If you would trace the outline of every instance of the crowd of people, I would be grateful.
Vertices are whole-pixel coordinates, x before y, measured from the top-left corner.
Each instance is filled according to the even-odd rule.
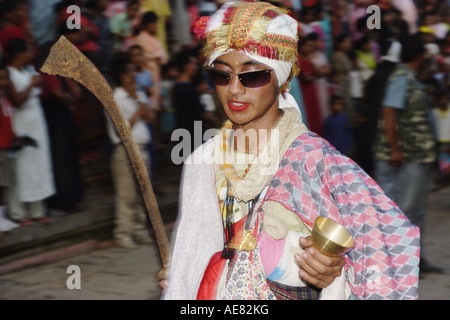
[[[62,34],[95,64],[115,90],[115,97],[146,157],[151,178],[155,177],[154,167],[158,160],[158,144],[171,142],[171,133],[180,127],[195,135],[194,121],[202,122],[202,130],[220,127],[225,117],[203,65],[202,40],[195,37],[199,19],[217,11],[228,0],[131,0],[127,1],[89,0],[57,0],[35,1],[0,0],[0,52],[1,56],[0,83],[1,111],[0,144],[0,210],[2,231],[37,223],[48,223],[52,216],[73,212],[83,196],[83,184],[79,166],[108,152],[112,155],[114,183],[116,187],[117,241],[124,247],[134,247],[133,241],[145,243],[141,227],[134,236],[130,222],[134,215],[142,216],[143,206],[132,208],[127,204],[136,201],[133,195],[120,193],[120,182],[130,177],[130,172],[120,172],[118,161],[124,161],[121,145],[101,104],[90,92],[72,80],[40,73],[36,66],[43,60],[51,45]],[[449,110],[450,74],[450,2],[441,0],[357,0],[351,1],[327,0],[270,0],[276,6],[289,8],[299,27],[299,75],[292,79],[289,90],[299,105],[303,121],[308,129],[324,137],[339,151],[355,160],[366,172],[377,179],[378,161],[391,161],[389,154],[383,154],[383,131],[378,128],[379,119],[387,119],[389,113],[385,109],[399,110],[404,102],[414,98],[407,74],[397,81],[390,78],[397,66],[410,63],[416,59],[415,53],[424,53],[413,77],[422,91],[428,93],[426,120],[432,120],[435,136],[429,138],[439,147],[438,156],[417,161],[433,164],[443,178],[450,170],[450,114]],[[413,47],[412,57],[405,57],[403,53],[412,34],[424,46]],[[416,161],[404,156],[397,154],[397,161]],[[195,149],[197,139],[191,138],[191,150]],[[405,119],[402,126],[413,126],[426,124],[407,124]],[[371,5],[377,5],[373,12],[366,9]],[[400,115],[391,113],[391,119],[398,119]],[[384,96],[385,91],[394,92],[388,97]],[[417,140],[426,145],[421,135]]]

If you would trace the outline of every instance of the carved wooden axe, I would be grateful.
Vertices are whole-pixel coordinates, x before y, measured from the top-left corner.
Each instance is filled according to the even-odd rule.
[[[111,87],[95,65],[90,61],[65,37],[61,36],[57,42],[52,46],[49,53],[40,70],[45,73],[73,79],[85,87],[95,95],[103,105],[110,116],[122,140],[141,190],[145,204],[155,235],[163,266],[163,270],[160,271],[158,275],[161,279],[165,279],[165,271],[167,267],[169,246],[169,242],[167,236],[147,170],[140,153],[139,149],[131,136],[129,127],[125,123],[114,98],[114,93]]]

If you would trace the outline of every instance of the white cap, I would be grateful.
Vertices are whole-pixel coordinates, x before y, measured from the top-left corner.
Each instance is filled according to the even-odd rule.
[[[394,40],[391,44],[389,49],[386,54],[381,57],[381,60],[385,61],[389,61],[394,63],[398,63],[401,62],[401,51],[402,47],[400,43],[400,42]]]

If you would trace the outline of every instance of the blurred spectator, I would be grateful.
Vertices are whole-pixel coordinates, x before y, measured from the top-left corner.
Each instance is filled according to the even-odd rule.
[[[134,36],[125,48],[126,50],[133,45],[138,45],[144,50],[144,68],[151,72],[156,94],[152,97],[152,101],[154,108],[158,109],[160,99],[159,95],[161,76],[161,66],[167,63],[169,56],[162,44],[156,36],[157,28],[157,22],[158,18],[154,12],[148,11],[142,17],[138,33]]]
[[[323,126],[323,137],[332,145],[344,155],[349,155],[353,145],[353,135],[349,119],[346,115],[342,113],[344,101],[341,97],[337,96],[333,96],[330,100],[330,104],[331,114],[325,118]]]
[[[329,2],[329,10],[331,17],[332,30],[334,38],[342,34],[349,32],[349,9],[350,3],[345,0],[334,0]]]
[[[303,123],[308,127],[309,125],[306,110],[304,104],[303,97],[303,93],[302,91],[299,77],[298,76],[291,79],[289,92],[294,98],[298,105],[300,113],[301,113]],[[297,65],[300,69],[301,68],[300,63],[298,60]]]
[[[109,0],[88,0],[86,4],[87,11],[86,12],[86,16],[92,24],[93,23],[98,29],[98,37],[96,41],[99,47],[98,56],[98,61],[97,66],[101,73],[108,79],[113,55],[113,35],[109,28],[109,23],[108,18],[103,14],[107,8]]]
[[[135,79],[138,90],[144,92],[149,100],[149,105],[154,114],[154,121],[147,123],[148,129],[152,137],[156,136],[156,132],[158,127],[159,121],[160,102],[155,101],[155,96],[161,96],[156,94],[156,92],[151,74],[148,70],[144,69],[144,54],[142,48],[138,45],[134,45],[128,49],[128,55],[131,67],[135,73]],[[155,141],[153,139],[148,145],[148,151],[154,165],[151,166],[150,177],[153,181],[156,173],[155,169],[157,157]]]
[[[408,26],[409,34],[415,34],[417,31],[419,18],[418,13],[418,11],[414,0],[392,0],[392,5],[396,8],[401,11],[402,15],[402,18],[407,22]]]
[[[50,216],[59,216],[71,213],[76,212],[78,203],[82,200],[83,187],[78,154],[78,149],[75,132],[75,127],[72,115],[76,103],[81,97],[81,90],[78,84],[71,79],[44,74],[41,76],[43,81],[41,99],[49,134],[50,148],[51,149],[53,174],[55,183],[56,193],[47,199],[47,205]]]
[[[350,32],[353,37],[353,40],[357,40],[359,38],[358,21],[362,18],[366,16],[367,12],[367,7],[373,4],[375,4],[375,0],[353,0],[352,3],[352,9],[350,13],[349,26]]]
[[[319,102],[322,120],[330,114],[329,101],[327,78],[331,71],[331,67],[329,62],[324,52],[320,47],[320,42],[319,35],[314,32],[309,35],[309,38],[311,38],[314,48],[313,52],[311,54],[311,61],[315,67],[319,72],[321,76],[316,81]]]
[[[109,18],[109,24],[110,30],[114,37],[114,51],[118,52],[122,50],[124,42],[130,38],[133,34],[133,28],[132,21],[138,16],[140,8],[140,0],[130,0],[126,5],[126,11],[117,14]]]
[[[199,0],[198,8],[199,10],[199,16],[211,16],[214,12],[218,10],[218,6],[216,1],[214,0]]]
[[[362,117],[364,121],[361,125],[360,138],[359,140],[360,144],[356,146],[355,161],[368,173],[374,177],[374,162],[373,147],[378,123],[380,116],[382,99],[385,91],[385,87],[389,77],[396,65],[400,62],[401,46],[400,42],[394,40],[390,40],[384,42],[381,48],[382,57],[380,63],[378,64],[374,74],[369,78],[366,84],[363,96],[362,111]]]
[[[150,243],[151,241],[147,224],[147,219],[145,207],[125,148],[120,138],[110,117],[108,115],[108,130],[109,136],[114,147],[111,157],[111,168],[115,192],[115,215],[113,235],[115,241],[118,246],[128,249],[132,249],[136,247],[136,243]],[[145,123],[153,121],[152,113],[149,107],[149,102],[147,97],[144,92],[137,90],[134,71],[127,63],[117,67],[115,74],[115,80],[118,85],[114,91],[114,96],[125,122],[129,125],[133,139],[138,146],[148,171],[152,163],[146,148],[147,144],[151,142],[152,138],[148,129]]]
[[[44,200],[55,193],[54,179],[52,169],[51,157],[47,127],[39,96],[41,92],[42,79],[30,64],[32,57],[30,46],[24,39],[11,39],[7,48],[9,60],[8,67],[12,84],[11,89],[11,99],[14,106],[13,118],[13,127],[17,136],[28,136],[36,142],[36,146],[26,146],[17,153],[17,169],[15,173],[16,185],[8,189],[8,205],[10,218],[22,225],[30,225],[32,221],[48,223],[49,219],[45,217],[46,211]]]
[[[16,138],[12,128],[12,106],[7,93],[7,90],[10,84],[8,70],[5,66],[0,64],[0,236],[2,232],[9,231],[19,226],[19,225],[7,218],[7,209],[4,198],[5,192],[7,188],[12,187],[15,183],[14,175],[13,175],[15,163],[14,159],[11,158],[10,154],[15,138]]]
[[[127,4],[131,1],[129,0],[110,0],[107,8],[104,14],[110,19],[116,15],[122,13],[126,12],[127,8]]]
[[[21,7],[20,3],[16,0],[4,0],[0,2],[0,49],[2,50],[5,61],[9,58],[7,55],[6,49],[10,40],[17,38],[23,39],[27,39],[27,36],[21,25],[22,21]]]
[[[363,83],[365,83],[373,74],[376,68],[377,63],[375,55],[372,49],[372,39],[369,35],[365,35],[356,41],[354,49],[357,56],[357,64]]]
[[[103,106],[99,100],[87,89],[83,86],[80,86],[82,98],[77,101],[73,116],[76,129],[76,137],[80,154],[80,162],[83,164],[93,160],[98,160],[104,156],[100,150],[103,146],[103,141],[107,139]],[[59,27],[59,33],[63,35],[89,59],[94,65],[98,65],[97,61],[98,51],[98,46],[93,40],[85,37],[89,34],[87,30],[79,29],[69,29],[64,21],[61,21]],[[85,21],[86,24],[90,22],[82,16],[81,21]],[[92,26],[97,29],[95,25]]]
[[[176,127],[176,116],[174,107],[172,99],[172,95],[173,87],[179,75],[175,62],[172,60],[162,67],[161,95],[161,109],[160,129],[162,133],[166,136],[171,134]]]
[[[440,40],[444,38],[446,34],[449,30],[448,26],[446,24],[439,20],[439,17],[437,13],[437,12],[432,11],[434,12],[426,12],[426,13],[422,15],[422,21],[421,26],[418,31],[427,30],[431,30],[434,35],[435,35],[436,39]]]
[[[313,37],[306,37],[301,41],[299,46],[300,56],[300,63],[301,71],[298,76],[300,81],[301,88],[303,95],[303,100],[308,120],[309,129],[318,134],[322,134],[323,117],[321,111],[317,87],[317,80],[322,77],[321,71],[315,67],[312,61],[315,49]]]
[[[204,111],[203,117],[204,121],[204,125],[205,129],[213,128],[217,128],[220,124],[220,119],[216,115],[216,103],[213,96],[213,89],[210,88],[207,82],[205,74],[202,72],[198,72],[192,79],[192,83],[196,90],[199,95],[200,101],[203,107]]]
[[[185,1],[175,1],[173,9],[173,18],[171,22],[171,28],[173,36],[174,43],[172,47],[172,52],[177,52],[188,45],[192,44],[193,40],[190,27],[191,23],[189,14],[187,10],[187,5]]]
[[[148,98],[154,97],[156,94],[152,77],[150,71],[144,68],[144,53],[142,48],[138,45],[132,45],[128,50],[128,57],[132,68],[135,73],[136,77],[136,82],[139,90],[144,92]]]
[[[55,5],[59,3],[62,0],[29,0],[29,8],[30,22],[33,32],[33,37],[35,44],[39,47],[43,46],[49,42],[53,41],[56,35],[57,28],[56,23],[56,19],[57,15],[55,11]]]
[[[330,62],[333,70],[337,72],[339,88],[338,94],[343,97],[344,101],[345,101],[343,113],[347,115],[350,119],[352,116],[352,102],[350,92],[350,85],[349,72],[352,70],[353,66],[348,56],[349,53],[352,49],[352,42],[351,37],[347,34],[342,34],[336,38],[335,43],[335,49]]]
[[[164,49],[164,50],[168,51],[167,26],[169,22],[172,15],[171,6],[170,8],[169,0],[141,0],[141,7],[144,12],[150,11],[155,13],[157,17],[156,33],[155,35],[161,43]]]
[[[413,224],[419,226],[423,236],[425,228],[426,202],[433,164],[436,160],[436,142],[432,127],[431,109],[423,83],[419,82],[416,75],[422,68],[426,51],[425,47],[419,35],[409,36],[402,48],[401,59],[403,63],[397,65],[390,75],[382,104],[382,125],[378,129],[375,147],[376,171],[376,180],[389,197],[401,208]],[[440,269],[430,264],[425,258],[425,252],[423,246],[423,237],[421,237],[421,272],[427,272],[440,271]]]
[[[434,75],[435,80],[436,78],[439,93],[450,93],[450,56],[446,56],[448,57],[440,57],[437,71]]]
[[[351,98],[351,104],[352,102],[351,108],[352,112],[349,118],[351,122],[352,126],[357,127],[359,124],[359,118],[361,111],[361,102],[363,98],[364,83],[360,67],[358,62],[359,62],[357,53],[355,51],[351,51],[348,55],[350,60],[352,63],[352,68],[349,73],[349,77],[350,87],[349,89]]]
[[[440,50],[443,56],[446,57],[450,57],[450,31],[448,31],[445,37],[441,43],[441,48]]]
[[[447,92],[443,92],[438,95],[437,102],[437,106],[433,110],[433,114],[436,125],[436,135],[438,146],[438,166],[441,177],[450,178],[450,100]]]
[[[74,28],[69,28],[67,25],[67,20],[72,14],[67,12],[67,8],[71,5],[76,5],[82,9],[85,0],[69,1],[71,0],[62,0],[55,8],[58,16],[57,20],[58,34],[67,36],[70,35],[69,41],[71,41],[77,49],[81,51],[85,56],[97,66],[100,66],[100,48],[98,43],[98,39],[100,35],[100,31],[96,25],[89,20],[83,10],[81,11],[80,20],[80,29]]]
[[[188,52],[182,51],[176,54],[177,67],[179,75],[172,89],[172,100],[174,108],[176,112],[176,128],[186,129],[188,131],[191,144],[191,152],[199,145],[203,142],[203,130],[199,132],[194,129],[195,125],[199,125],[199,121],[202,123],[205,111],[201,103],[199,95],[192,83],[192,79],[199,71],[199,66],[196,61],[196,57]],[[202,135],[201,137],[198,137],[198,133]]]
[[[394,7],[387,10],[382,10],[382,17],[380,29],[377,33],[379,33],[379,37],[378,41],[381,43],[386,40],[392,38],[397,40],[403,42],[410,33],[410,27],[407,22],[402,15],[402,11]],[[417,29],[417,27],[414,28]]]

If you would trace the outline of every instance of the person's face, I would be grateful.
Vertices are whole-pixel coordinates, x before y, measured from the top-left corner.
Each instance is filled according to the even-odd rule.
[[[130,51],[130,60],[133,65],[138,66],[142,65],[144,57],[143,54],[142,50],[136,48],[131,50]]]
[[[339,99],[338,99],[334,101],[331,106],[331,110],[333,114],[336,114],[341,112],[343,108],[343,100]]]
[[[350,37],[346,37],[341,43],[340,45],[340,49],[345,52],[348,52],[352,47],[352,41]]]
[[[20,5],[12,11],[7,14],[6,17],[7,20],[14,24],[18,24],[22,21],[23,15],[23,9]]]
[[[101,12],[103,12],[108,8],[109,4],[109,0],[98,0],[98,5],[97,3],[98,9]]]
[[[140,10],[140,6],[137,4],[132,4],[134,5],[130,5],[127,10],[128,19],[131,20],[132,20],[138,16]]]
[[[149,33],[153,35],[155,35],[157,31],[157,22],[149,22],[151,23],[147,23],[145,27],[145,30]]]
[[[238,73],[266,70],[272,70],[268,66],[256,61],[241,53],[236,51],[232,51],[217,58],[213,64],[213,68],[233,75],[227,85],[215,85],[219,100],[222,105],[227,116],[234,125],[235,128],[242,128],[245,130],[250,128],[259,129],[271,129],[279,117],[278,104],[278,89],[276,76],[273,70],[269,72],[270,78],[269,82],[257,87],[247,87],[242,84],[238,76],[233,74]]]
[[[176,79],[179,75],[179,73],[176,67],[171,67],[168,71],[168,78],[171,79]]]
[[[366,42],[362,47],[362,50],[366,52],[372,51],[370,50],[372,49],[371,42],[370,41]]]
[[[189,60],[189,62],[184,66],[185,70],[186,73],[192,76],[193,75],[197,74],[196,73],[199,69],[199,67],[197,63],[195,58],[193,57],[192,56]]]
[[[300,49],[301,55],[305,57],[309,55],[313,52],[314,52],[315,48],[315,41],[309,40],[307,41],[305,41],[300,47]]]
[[[135,81],[135,77],[134,73],[130,72],[128,72],[120,75],[121,83],[122,88],[135,89],[136,85]]]
[[[32,49],[28,47],[25,51],[21,52],[16,55],[16,59],[18,60],[19,64],[23,66],[28,64],[32,61],[33,55],[31,50]]]

